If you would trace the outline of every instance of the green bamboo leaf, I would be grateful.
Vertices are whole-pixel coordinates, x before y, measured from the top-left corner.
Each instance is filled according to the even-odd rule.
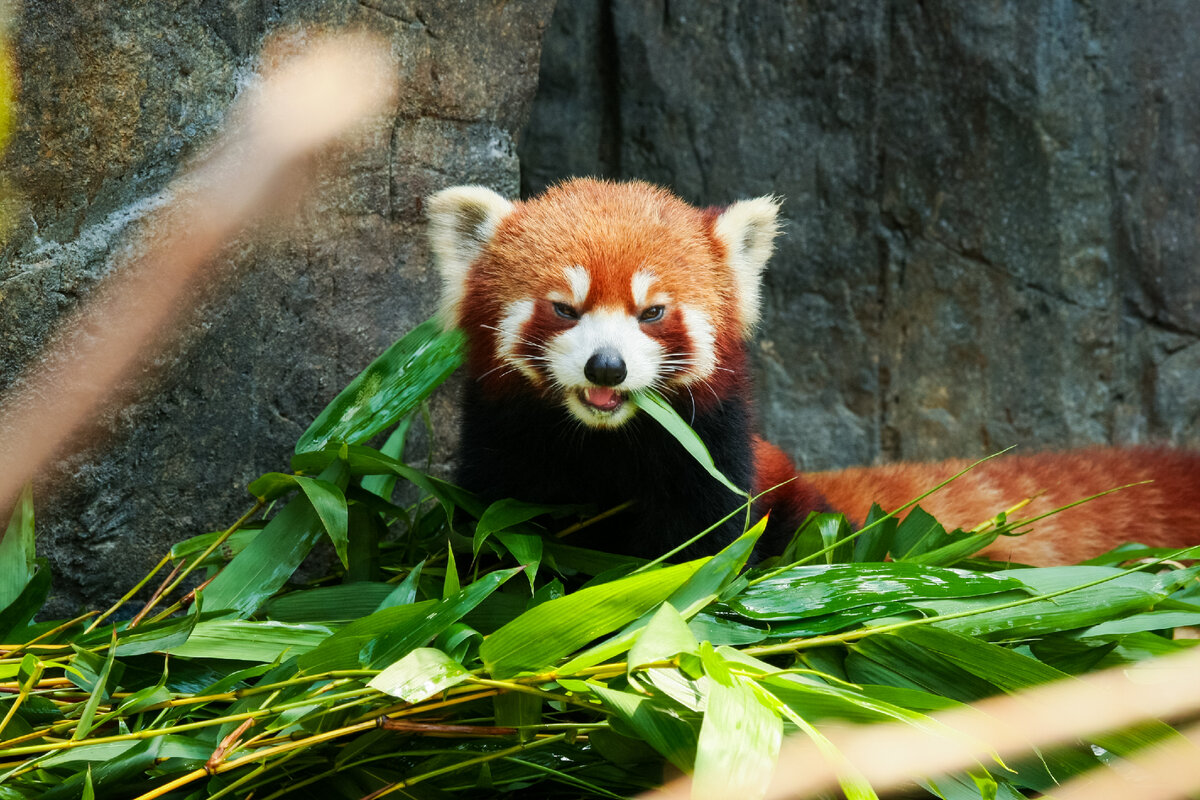
[[[442,599],[448,598],[458,593],[461,589],[454,552],[452,548],[447,548],[447,564],[444,574]]]
[[[191,537],[172,546],[169,555],[171,560],[176,562],[194,557],[206,551],[217,538],[225,537],[225,541],[203,561],[196,565],[205,567],[221,565],[239,553],[257,536],[261,529],[245,527],[226,537],[224,531],[211,532]]]
[[[425,601],[398,606],[385,607],[347,625],[310,652],[299,657],[297,664],[303,671],[309,674],[341,669],[355,669],[361,666],[360,653],[368,643],[393,631],[400,630],[416,624],[433,610],[441,601],[431,599]]]
[[[919,506],[914,506],[900,523],[896,531],[892,553],[895,560],[904,561],[931,550],[945,543],[946,532],[944,527],[931,515]]]
[[[923,616],[910,605],[902,602],[882,602],[871,606],[858,606],[833,613],[810,617],[794,621],[772,622],[769,631],[764,631],[764,638],[773,639],[789,639],[808,636],[816,636],[857,627],[863,624],[887,618],[895,619],[914,618]],[[1005,594],[985,596],[989,598],[1002,598]],[[999,600],[991,600],[993,604]]]
[[[631,621],[657,606],[699,569],[707,558],[636,575],[591,587],[536,606],[502,627],[486,639],[479,649],[486,670],[497,678],[509,677],[522,671],[546,668],[590,641]]]
[[[116,791],[133,781],[142,779],[148,769],[153,767],[163,746],[162,737],[153,737],[136,743],[118,755],[102,763],[91,762],[91,780],[101,797],[116,797],[125,793]],[[41,788],[37,794],[38,800],[76,800],[81,797],[86,780],[86,770],[79,770],[64,781],[50,788]]]
[[[1077,587],[1103,578],[1111,580],[1054,597],[1012,608],[986,611],[990,598],[934,599],[913,600],[911,604],[931,614],[945,614],[977,609],[984,613],[935,623],[939,628],[991,639],[1016,639],[1032,637],[1054,632],[1084,628],[1136,611],[1148,610],[1170,592],[1156,577],[1144,572],[1132,572],[1112,568],[1075,566],[1071,567],[1048,567],[1007,570],[994,573],[995,577],[1020,580],[1033,595],[1047,594]]]
[[[300,453],[291,458],[291,467],[297,472],[304,473],[323,472],[336,462],[345,462],[351,477],[388,475],[398,477],[411,483],[430,496],[438,500],[449,516],[453,514],[454,508],[459,507],[474,515],[482,512],[482,504],[472,495],[459,488],[428,475],[374,449],[359,445],[344,445],[334,444],[321,449]]]
[[[424,645],[463,617],[514,575],[520,572],[520,567],[490,573],[468,585],[455,594],[437,603],[429,613],[413,623],[366,642],[359,655],[359,663],[372,668],[380,668],[396,661],[416,647]]]
[[[715,679],[710,685],[706,708],[698,739],[692,795],[694,800],[727,800],[734,797],[755,800],[764,796],[775,765],[782,739],[782,721],[772,708],[766,707],[751,687],[743,685],[728,686]]]
[[[256,498],[264,502],[270,502],[299,488],[295,475],[277,472],[269,472],[262,475],[250,483],[247,487],[247,491]]]
[[[274,621],[212,620],[198,623],[185,643],[169,648],[167,652],[177,657],[194,658],[213,658],[267,663],[308,652],[329,638],[334,633],[330,628],[318,625],[285,623]]]
[[[341,488],[330,482],[302,476],[274,472],[265,474],[249,485],[248,491],[261,501],[268,502],[298,488],[304,492],[329,536],[344,567],[348,566],[347,549],[347,535],[348,519],[347,502]]]
[[[534,591],[535,587],[534,583],[543,553],[543,538],[538,534],[506,531],[495,533],[496,537],[524,569],[530,585],[530,592]]]
[[[863,525],[865,532],[854,540],[854,562],[884,562],[889,551],[893,548],[898,521],[894,516],[888,516],[879,505],[873,504]]]
[[[402,461],[404,448],[413,418],[412,414],[402,418],[380,449],[380,453],[398,461]],[[362,479],[361,485],[365,490],[385,499],[391,499],[396,482],[396,475],[369,475]]]
[[[347,501],[340,487],[330,482],[301,476],[295,476],[297,483],[306,495],[332,542],[343,567],[350,567],[347,553],[348,541],[348,516]]]
[[[709,605],[735,581],[751,554],[758,539],[765,530],[766,522],[765,518],[712,558],[705,559],[695,574],[666,599],[684,618],[690,618]],[[652,612],[648,611],[611,638],[592,647],[572,659],[560,669],[563,674],[572,674],[580,669],[607,661],[617,657],[632,645],[639,632],[649,621]]]
[[[172,693],[165,685],[165,675],[164,679],[154,686],[145,687],[133,693],[122,701],[118,709],[120,715],[125,716],[136,714],[152,706],[169,703],[172,698]]]
[[[182,645],[190,636],[200,617],[200,608],[198,604],[190,615],[182,618],[171,618],[159,622],[145,624],[134,628],[121,631],[118,635],[116,655],[123,657],[167,650],[172,647]]]
[[[224,612],[239,617],[246,617],[253,613],[284,584],[320,538],[325,528],[313,504],[306,498],[293,498],[265,527],[201,592],[206,612]],[[331,485],[344,485],[348,470],[342,462],[334,460],[318,478]]]
[[[952,598],[994,594],[1008,590],[1026,588],[1020,580],[1004,573],[979,573],[901,563],[841,564],[792,567],[768,579],[759,582],[728,602],[730,607],[750,619],[763,620],[801,619],[862,606],[921,598]]]
[[[707,641],[714,645],[732,645],[736,646],[754,644],[761,642],[768,637],[768,631],[707,612],[700,612],[687,623],[694,636],[701,641]]]
[[[395,606],[407,605],[415,602],[417,590],[421,573],[427,559],[422,559],[409,573],[386,597],[381,600],[375,610],[379,610]]]
[[[653,615],[643,630],[639,633],[630,650],[627,662],[627,673],[644,664],[665,660],[681,652],[694,652],[698,646],[698,642],[688,627],[687,622],[669,602],[664,602]]]
[[[1109,620],[1081,631],[1078,636],[1082,638],[1117,636],[1147,631],[1157,631],[1183,627],[1200,626],[1200,612],[1192,611],[1164,611],[1147,612],[1120,619]]]
[[[291,592],[273,599],[264,606],[264,615],[274,621],[297,623],[314,622],[318,623],[347,622],[366,616],[376,610],[397,589],[390,584],[379,582],[355,582],[348,584]]]
[[[51,589],[51,572],[48,560],[38,557],[35,562],[36,570],[17,598],[0,614],[0,637],[6,637],[28,625],[43,607]]]
[[[733,492],[744,497],[748,496],[747,490],[736,486],[717,468],[707,448],[699,437],[659,393],[651,389],[634,392],[632,398],[637,407],[665,428],[704,469],[715,479]]]
[[[35,572],[34,529],[34,511],[31,485],[26,484],[18,497],[4,533],[0,541],[0,614],[4,614],[7,608],[17,600],[30,582]]]
[[[488,537],[497,532],[507,530],[540,516],[549,514],[561,507],[528,503],[512,499],[502,499],[489,505],[477,523],[473,543],[473,555],[477,557],[481,547]]]
[[[296,453],[303,453],[320,449],[332,442],[362,443],[393,424],[414,409],[463,362],[466,336],[459,330],[443,331],[441,322],[435,318],[420,324],[390,347],[353,380],[318,416],[297,442]]]
[[[80,720],[71,737],[72,741],[77,741],[86,737],[97,721],[94,716],[101,700],[107,698],[107,685],[114,662],[116,653],[117,632],[114,626],[111,633],[110,645],[102,667],[99,672],[93,688],[86,702],[80,715]]]
[[[587,684],[588,688],[637,735],[680,770],[691,771],[697,756],[697,735],[695,729],[684,720],[649,699],[595,684]]]
[[[387,667],[368,683],[369,687],[411,703],[417,703],[434,696],[468,678],[469,674],[457,661],[439,650],[428,648],[417,648]]]
[[[529,741],[533,739],[535,731],[533,727],[541,724],[543,699],[540,697],[519,692],[505,692],[493,697],[493,709],[495,724],[501,727],[518,727],[518,741]]]

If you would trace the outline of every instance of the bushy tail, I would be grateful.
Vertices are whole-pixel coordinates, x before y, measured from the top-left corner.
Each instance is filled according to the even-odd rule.
[[[993,558],[1041,565],[1079,562],[1129,540],[1160,547],[1183,547],[1200,543],[1200,453],[1158,448],[1095,448],[1064,452],[1001,457],[985,462],[919,503],[948,528],[970,529],[1025,500],[1031,501],[1012,517],[1028,519],[1117,487],[1149,481],[1099,498],[1037,522],[1032,533],[1017,538],[1003,537],[984,551]],[[970,465],[968,460],[954,460],[930,464],[899,464],[804,475],[830,505],[860,524],[874,501],[886,510],[895,510]]]

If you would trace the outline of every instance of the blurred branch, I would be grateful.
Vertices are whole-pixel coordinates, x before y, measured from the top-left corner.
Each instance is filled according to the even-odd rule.
[[[894,724],[824,731],[848,763],[879,792],[921,779],[972,768],[997,756],[1002,759],[1074,742],[1086,737],[1160,717],[1178,716],[1200,710],[1200,649],[1183,654],[1150,661],[1133,667],[1114,669],[977,703],[972,707],[933,716],[949,730],[951,735]],[[1120,769],[1098,770],[1061,788],[1053,797],[1068,800],[1130,797],[1134,791],[1139,800],[1183,798],[1200,783],[1200,752],[1195,745],[1199,731],[1193,729],[1145,749]],[[766,798],[810,798],[837,786],[837,768],[810,741],[796,737],[784,745]],[[641,796],[647,800],[686,800],[692,795],[691,779],[683,778]]]
[[[66,323],[37,366],[25,375],[0,403],[0,458],[6,466],[0,474],[0,508],[7,507],[22,485],[53,458],[65,441],[88,421],[103,402],[109,401],[131,367],[157,350],[185,289],[201,278],[200,268],[253,219],[290,198],[279,187],[297,185],[296,176],[312,169],[305,157],[342,135],[366,117],[386,109],[399,88],[386,41],[363,34],[344,34],[316,39],[301,56],[280,58],[237,101],[226,132],[191,170],[166,190],[166,203],[159,211],[169,235],[140,244],[140,255],[116,270],[97,290],[90,301]]]

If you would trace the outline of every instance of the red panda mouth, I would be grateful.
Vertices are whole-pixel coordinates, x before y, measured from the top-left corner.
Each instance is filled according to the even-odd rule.
[[[594,386],[581,390],[582,400],[588,406],[599,411],[608,412],[615,411],[623,405],[625,398],[618,392],[610,387]]]

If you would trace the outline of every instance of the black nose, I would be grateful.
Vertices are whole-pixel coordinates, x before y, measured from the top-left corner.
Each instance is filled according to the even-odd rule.
[[[626,364],[616,350],[609,348],[601,348],[593,353],[586,363],[584,369],[585,377],[591,382],[600,386],[616,386],[624,380],[627,374]]]

